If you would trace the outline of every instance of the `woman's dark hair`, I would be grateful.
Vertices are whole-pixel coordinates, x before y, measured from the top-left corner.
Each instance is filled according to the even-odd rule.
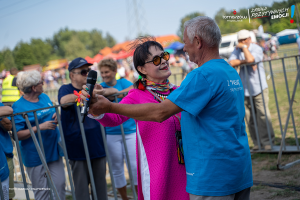
[[[134,50],[135,49],[133,57],[133,60],[134,66],[137,72],[144,78],[146,77],[145,75],[140,72],[137,68],[139,66],[144,66],[146,61],[148,57],[152,55],[149,50],[151,46],[154,46],[159,49],[163,51],[164,50],[161,44],[157,42],[156,42],[154,37],[140,37],[130,44],[130,50]],[[139,83],[139,79],[134,85],[135,88],[138,88]]]

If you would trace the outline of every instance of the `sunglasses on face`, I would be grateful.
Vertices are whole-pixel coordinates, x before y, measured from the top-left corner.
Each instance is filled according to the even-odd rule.
[[[87,69],[83,69],[79,72],[72,72],[75,74],[81,74],[83,76],[87,76],[87,75],[90,71],[92,69],[89,68]]]
[[[161,60],[162,58],[167,61],[169,60],[170,56],[171,55],[167,52],[164,52],[160,55],[162,56],[153,56],[155,57],[151,60],[153,61],[148,61],[144,63],[148,63],[153,62],[154,65],[157,66],[161,64]]]

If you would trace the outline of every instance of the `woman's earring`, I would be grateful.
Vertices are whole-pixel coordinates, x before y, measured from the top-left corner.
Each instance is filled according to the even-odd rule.
[[[138,89],[143,90],[147,89],[146,88],[145,85],[140,78],[139,81]]]

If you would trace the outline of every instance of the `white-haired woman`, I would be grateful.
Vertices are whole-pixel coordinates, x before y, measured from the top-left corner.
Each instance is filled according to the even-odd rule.
[[[50,109],[46,109],[37,111],[37,115],[43,143],[45,155],[45,158],[60,199],[65,199],[65,182],[64,165],[61,157],[59,154],[59,149],[58,142],[60,138],[59,132],[57,126],[57,122],[55,110],[54,108]],[[21,156],[27,172],[32,183],[32,188],[49,188],[45,174],[45,170],[43,166],[33,141],[29,130],[24,119],[20,114],[15,117],[15,122],[17,134],[20,141]],[[43,93],[43,82],[40,73],[37,71],[30,71],[26,72],[22,72],[18,75],[17,84],[20,90],[24,92],[24,95],[17,101],[12,106],[14,113],[16,113],[48,107],[53,105],[48,96]],[[49,199],[49,190],[38,189],[34,191],[35,199],[40,200]],[[33,130],[36,134],[37,132],[33,111],[27,114]]]

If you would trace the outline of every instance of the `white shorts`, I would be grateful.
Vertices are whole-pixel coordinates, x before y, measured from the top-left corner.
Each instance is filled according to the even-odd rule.
[[[115,183],[115,187],[117,188],[121,188],[127,185],[127,184],[124,173],[124,158],[126,162],[124,144],[122,139],[122,135],[107,135],[107,144],[112,164],[112,171]],[[126,142],[130,161],[131,171],[132,169],[133,179],[134,185],[137,185],[137,176],[136,155],[136,132],[129,134],[125,135]]]

